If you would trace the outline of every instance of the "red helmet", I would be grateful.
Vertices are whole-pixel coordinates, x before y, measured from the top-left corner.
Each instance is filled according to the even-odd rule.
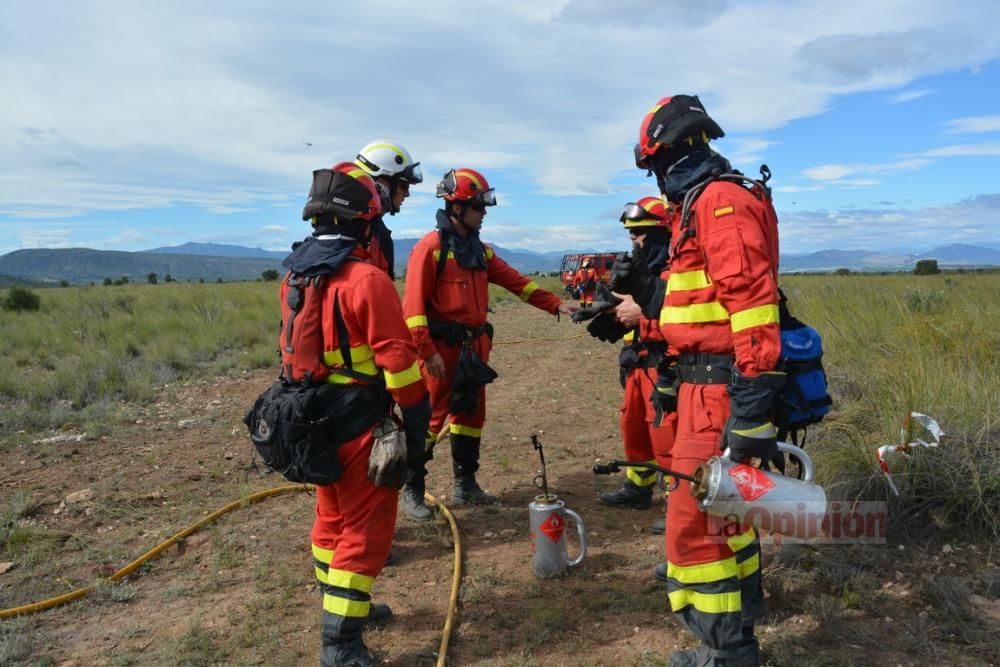
[[[620,220],[627,229],[639,228],[664,227],[670,229],[670,214],[661,197],[648,196],[640,199],[636,202],[629,202],[624,208]]]
[[[479,203],[484,206],[495,206],[497,202],[494,190],[483,175],[472,169],[464,168],[449,170],[438,184],[436,190],[436,196],[448,201],[469,202]]]
[[[703,143],[723,137],[724,133],[720,126],[708,115],[697,96],[676,95],[662,98],[646,115],[640,127],[639,140],[635,147],[635,160],[638,167],[648,169],[651,163],[650,158],[663,146],[671,146],[683,142],[692,145],[696,139]]]
[[[381,200],[374,181],[364,170],[354,163],[342,162],[330,168],[313,171],[313,182],[303,214],[303,220],[313,219],[315,225],[316,217],[325,214],[332,214],[346,220],[359,219],[369,221],[381,214]]]
[[[591,268],[593,264],[592,258],[590,257],[584,257],[582,260],[581,264],[581,268]]]

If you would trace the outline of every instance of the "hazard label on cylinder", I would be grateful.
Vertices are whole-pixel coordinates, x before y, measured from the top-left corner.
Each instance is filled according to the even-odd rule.
[[[552,512],[539,526],[539,530],[549,538],[553,542],[559,542],[563,534],[565,527],[565,521],[561,515],[557,512]]]
[[[753,502],[769,492],[775,485],[762,470],[743,464],[733,466],[728,472],[744,500]]]

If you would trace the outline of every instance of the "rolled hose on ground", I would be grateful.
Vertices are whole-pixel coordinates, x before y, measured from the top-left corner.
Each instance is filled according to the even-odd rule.
[[[193,524],[190,525],[112,574],[105,580],[116,581],[129,575],[137,569],[145,562],[154,558],[170,547],[226,514],[269,497],[289,492],[310,491],[315,487],[310,484],[287,484],[254,493],[226,505]],[[453,516],[445,505],[429,494],[425,494],[425,499],[439,507],[450,525],[454,541],[454,567],[451,594],[436,665],[441,667],[445,665],[448,646],[453,625],[461,577],[461,542],[458,528]],[[95,590],[96,583],[65,594],[30,604],[0,610],[0,619],[7,619],[31,614],[73,601],[83,597]]]

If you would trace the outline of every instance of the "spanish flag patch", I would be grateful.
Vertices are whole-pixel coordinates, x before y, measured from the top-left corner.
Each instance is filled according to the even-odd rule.
[[[718,218],[734,214],[734,206],[732,205],[727,206],[721,207],[714,209],[714,217]]]

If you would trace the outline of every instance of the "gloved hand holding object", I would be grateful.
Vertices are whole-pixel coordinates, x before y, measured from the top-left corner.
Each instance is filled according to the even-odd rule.
[[[598,283],[595,289],[595,293],[594,300],[592,304],[573,313],[571,317],[577,323],[597,317],[599,315],[612,309],[620,303],[621,299],[612,295],[607,286],[603,283]]]
[[[771,459],[777,452],[777,430],[769,417],[775,397],[785,382],[786,374],[782,372],[765,372],[756,377],[746,377],[735,371],[727,388],[730,395],[731,407],[731,415],[723,430],[721,448],[730,450],[730,458],[737,462],[745,462],[751,458],[756,457],[766,461]]]
[[[598,314],[588,325],[587,329],[591,336],[606,342],[613,343],[621,339],[630,329],[618,321],[611,310]]]
[[[619,253],[611,269],[610,276],[610,285],[611,291],[631,295],[637,304],[645,310],[656,291],[658,278],[650,273],[647,263],[647,259],[641,246],[637,242],[633,247],[631,258],[628,253]]]
[[[657,381],[651,399],[655,409],[654,427],[660,427],[664,415],[677,411],[678,389],[680,384],[680,380],[675,371],[669,366],[668,362],[662,362],[657,369]]]
[[[401,408],[402,417],[406,443],[406,461],[410,470],[422,469],[426,463],[433,459],[433,448],[434,442],[427,443],[431,408],[429,398],[425,397],[423,400],[409,407]]]
[[[407,470],[407,446],[405,442],[405,437],[394,417],[390,416],[382,419],[375,427],[373,432],[374,442],[369,458],[368,473],[369,480],[375,485],[401,489],[405,481]]]

